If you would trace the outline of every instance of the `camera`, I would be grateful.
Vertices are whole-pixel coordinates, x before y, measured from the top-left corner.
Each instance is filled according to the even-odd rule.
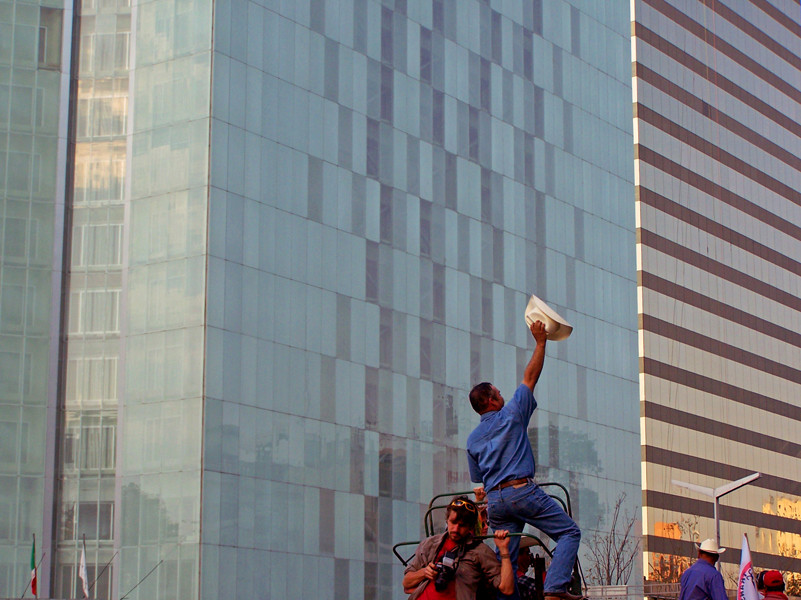
[[[436,591],[441,592],[446,589],[450,581],[454,579],[458,563],[456,550],[455,549],[445,553],[440,561],[435,564],[438,573],[434,582]]]

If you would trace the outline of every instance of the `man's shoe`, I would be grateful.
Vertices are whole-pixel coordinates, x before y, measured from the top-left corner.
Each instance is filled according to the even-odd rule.
[[[544,600],[585,600],[586,597],[582,595],[575,595],[566,591],[561,592],[546,592],[544,595]]]

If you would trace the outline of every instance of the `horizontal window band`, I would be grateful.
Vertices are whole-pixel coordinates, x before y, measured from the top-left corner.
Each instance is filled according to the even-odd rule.
[[[655,377],[730,400],[737,403],[767,411],[779,417],[786,418],[796,421],[801,421],[801,407],[781,401],[771,397],[744,389],[718,380],[649,358],[640,358],[640,373]],[[801,495],[801,486],[799,492],[795,495]]]
[[[699,456],[687,454],[651,445],[641,447],[643,462],[674,468],[681,464],[681,470],[722,480],[722,482],[735,481],[754,473],[753,469],[746,469]],[[652,500],[646,504],[661,508],[693,513],[702,516],[713,517],[713,503],[674,494],[645,489],[643,494],[652,494]],[[767,527],[781,531],[788,531],[798,527],[799,520],[726,506],[737,513],[728,516],[725,520]],[[761,477],[748,485],[769,491],[776,495],[801,496],[801,482],[796,480],[763,473]],[[749,520],[754,518],[762,520],[760,525]]]
[[[638,186],[638,192],[637,197],[639,201],[683,222],[729,243],[761,259],[771,263],[790,272],[794,275],[801,273],[801,263],[767,245],[761,243],[737,231],[661,195],[649,189]]]
[[[652,109],[638,103],[634,107],[635,113],[634,117],[654,126],[680,142],[685,146],[693,148],[706,155],[718,163],[731,169],[797,205],[801,206],[801,193],[792,187],[764,172],[757,169],[750,163],[724,150],[720,147],[685,128],[671,121]]]
[[[637,242],[651,248],[668,255],[675,259],[739,286],[747,289],[767,299],[772,300],[796,311],[801,311],[801,300],[796,296],[702,254],[694,251],[680,244],[641,227],[636,230]]]
[[[796,239],[801,239],[801,227],[779,216],[691,170],[647,147],[640,144],[635,144],[635,158],[640,160],[667,174],[736,209]]]
[[[640,63],[635,63],[634,74],[643,81],[695,111],[699,114],[714,122],[716,126],[722,127],[738,136],[748,143],[759,148],[774,157],[797,170],[801,170],[801,158],[775,143],[768,138],[719,110],[714,106],[695,96],[684,88],[662,76],[651,69]]]
[[[640,314],[640,329],[715,355],[725,359],[782,379],[796,383],[801,384],[801,371],[786,364],[766,358],[756,353],[750,352],[742,348],[679,326],[674,323],[646,314]]]
[[[724,500],[719,503],[719,518],[721,523],[730,523],[767,529],[780,532],[797,531],[799,520],[791,518],[767,514],[757,511],[733,507]],[[643,490],[643,502],[645,507],[658,510],[664,510],[693,515],[703,518],[714,519],[714,504],[712,500],[704,500],[649,490]],[[752,485],[761,480],[756,480]]]
[[[801,123],[793,120],[784,113],[746,90],[732,81],[662,37],[639,22],[634,22],[634,34],[637,39],[676,61],[689,70],[721,90],[738,99],[750,108],[759,112],[785,129],[801,137]]]
[[[758,28],[745,18],[720,2],[714,2],[711,6],[706,5],[726,20],[771,51],[777,56],[797,69],[801,69],[801,58],[766,34],[763,30]],[[798,23],[792,23],[781,11],[771,12],[766,9],[765,3],[752,0],[752,4],[756,5],[764,12],[769,12],[770,16],[777,19],[786,27],[791,22],[793,29],[789,32],[798,37]],[[784,16],[782,20],[779,15]]]
[[[694,542],[683,540],[678,540],[650,535],[645,535],[643,539],[644,551],[652,553],[672,555],[688,558],[695,560],[698,552],[697,547]],[[791,572],[801,572],[801,559],[787,557],[766,553],[758,552],[751,548],[750,552],[753,564],[759,569],[768,568]],[[737,540],[736,546],[731,546],[720,556],[720,563],[739,565],[741,541]],[[648,567],[646,564],[645,569],[647,578]]]
[[[779,75],[769,70],[752,57],[737,48],[685,14],[664,0],[642,0],[647,4],[699,39],[715,51],[728,57],[740,66],[779,91],[792,100],[801,103],[801,91],[791,85]]]
[[[759,8],[777,22],[787,29],[796,36],[799,37],[798,21],[794,19],[791,19],[786,13],[782,12],[779,8],[772,5],[766,0],[750,0],[752,4],[753,4]]]
[[[638,284],[644,288],[669,297],[726,320],[736,323],[740,326],[760,332],[767,336],[797,347],[801,347],[801,333],[786,328],[741,309],[729,305],[654,274],[643,271],[638,271]]]
[[[725,421],[712,419],[646,400],[643,404],[642,414],[645,418],[680,427],[684,429],[734,441],[761,450],[778,453],[789,457],[801,459],[801,444],[759,433],[749,429],[732,425]]]

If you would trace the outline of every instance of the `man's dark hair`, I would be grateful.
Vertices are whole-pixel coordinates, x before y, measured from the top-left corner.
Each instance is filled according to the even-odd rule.
[[[449,518],[452,512],[456,514],[456,520],[466,526],[474,528],[477,522],[478,516],[478,509],[475,503],[466,496],[462,495],[452,500],[446,509],[446,518]]]
[[[713,563],[717,562],[719,558],[719,555],[714,553],[706,552],[702,550],[699,549],[699,556],[703,555],[712,559]]]
[[[488,382],[483,382],[474,386],[469,395],[469,399],[474,410],[480,414],[486,410],[492,395],[492,384]]]

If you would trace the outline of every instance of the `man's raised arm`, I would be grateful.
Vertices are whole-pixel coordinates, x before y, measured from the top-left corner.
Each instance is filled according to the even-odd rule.
[[[545,350],[547,339],[547,333],[544,324],[540,321],[536,321],[529,327],[532,335],[536,341],[536,346],[532,356],[525,369],[522,383],[533,391],[542,371],[545,357]]]

